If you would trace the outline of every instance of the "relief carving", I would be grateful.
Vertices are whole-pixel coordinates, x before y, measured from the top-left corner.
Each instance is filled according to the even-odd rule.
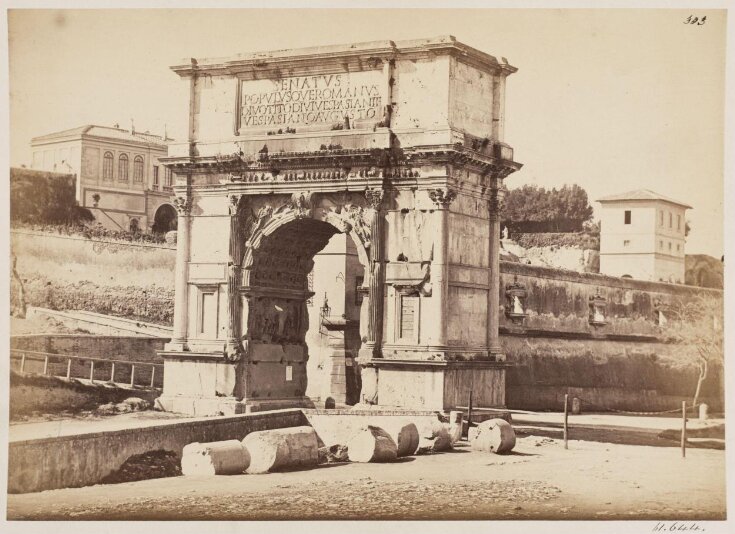
[[[443,209],[447,209],[451,203],[456,197],[457,195],[456,191],[449,189],[434,189],[429,192],[429,196],[432,201],[436,204],[438,208]]]

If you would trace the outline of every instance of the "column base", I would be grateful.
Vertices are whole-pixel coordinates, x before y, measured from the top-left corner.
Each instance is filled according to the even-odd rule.
[[[179,352],[184,352],[189,350],[186,341],[172,340],[164,345],[164,351]]]
[[[171,396],[163,395],[156,400],[156,407],[162,411],[178,413],[194,416],[209,416],[232,415],[262,411],[290,408],[315,408],[314,403],[307,396],[290,398],[272,399],[248,399],[238,400],[233,397],[215,397]]]

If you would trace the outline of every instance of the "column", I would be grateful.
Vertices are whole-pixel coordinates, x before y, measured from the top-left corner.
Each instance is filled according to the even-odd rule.
[[[188,350],[186,345],[188,328],[188,265],[190,253],[190,238],[189,234],[190,222],[191,199],[188,195],[174,197],[174,204],[178,213],[176,266],[175,271],[175,293],[173,338],[166,346],[166,350],[175,351],[181,351]]]
[[[488,349],[491,354],[500,354],[502,350],[499,341],[499,302],[500,282],[499,257],[500,215],[504,193],[502,189],[502,180],[493,176],[489,204],[489,259],[488,263],[489,271],[487,318],[487,341]]]
[[[241,340],[241,302],[240,289],[242,274],[242,245],[240,203],[243,195],[229,195],[230,230],[228,272],[228,304],[227,343],[225,349],[225,355],[228,361],[235,362],[241,359],[243,353]]]
[[[434,306],[436,321],[436,332],[433,337],[435,344],[441,347],[447,347],[447,329],[446,320],[448,313],[447,307],[449,290],[448,269],[448,246],[449,206],[456,196],[456,192],[452,190],[437,189],[429,192],[430,199],[438,206],[435,213],[439,216],[438,233],[436,240],[437,245],[434,249],[431,272],[432,284],[432,299]]]
[[[383,196],[383,190],[366,190],[367,205],[374,210],[371,225],[370,268],[369,293],[369,307],[367,340],[364,347],[374,357],[380,357],[382,344],[385,276],[384,253],[383,239],[384,215],[381,208]]]

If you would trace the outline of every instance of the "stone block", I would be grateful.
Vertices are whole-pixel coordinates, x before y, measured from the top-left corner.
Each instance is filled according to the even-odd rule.
[[[244,473],[250,463],[250,457],[248,451],[239,440],[228,440],[219,442],[203,443],[192,443],[184,447],[181,460],[182,474],[186,476],[210,475],[231,475]]]
[[[477,426],[476,432],[471,434],[470,444],[473,450],[503,454],[511,451],[515,445],[516,440],[514,430],[511,424],[504,420],[496,418],[484,421]]]
[[[371,425],[366,425],[353,434],[347,443],[347,450],[350,461],[363,463],[372,462],[388,462],[396,460],[398,455],[398,449],[397,445],[391,436],[384,429]]]
[[[451,437],[446,427],[437,418],[424,423],[419,430],[420,441],[417,453],[438,452],[452,449],[452,444]]]
[[[391,437],[397,445],[397,456],[401,457],[413,455],[419,447],[419,434],[417,426],[413,422],[399,421],[391,421],[386,418],[382,418],[387,420],[381,426]]]
[[[319,447],[316,433],[311,426],[300,426],[298,427],[288,428],[251,432],[242,441],[250,456],[250,463],[247,472],[252,474],[259,473],[264,473],[281,470],[292,470],[311,467],[317,465],[319,457],[318,452]]]

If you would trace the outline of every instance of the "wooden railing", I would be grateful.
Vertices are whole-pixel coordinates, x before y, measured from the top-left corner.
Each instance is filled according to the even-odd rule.
[[[20,372],[64,377],[68,379],[75,378],[86,379],[92,382],[103,382],[134,387],[161,388],[163,380],[163,364],[102,358],[95,358],[83,357],[65,354],[57,354],[15,349],[10,349],[11,367]]]

